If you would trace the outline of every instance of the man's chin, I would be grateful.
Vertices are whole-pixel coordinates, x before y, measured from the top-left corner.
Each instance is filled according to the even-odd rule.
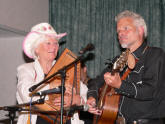
[[[121,47],[124,48],[128,48],[128,44],[121,44]]]
[[[128,46],[127,42],[123,40],[119,40],[119,42],[122,48],[127,48]]]

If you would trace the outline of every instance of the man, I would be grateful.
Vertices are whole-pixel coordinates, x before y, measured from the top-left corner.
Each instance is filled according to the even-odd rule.
[[[122,75],[129,67],[125,67],[122,72],[112,75],[110,69],[106,68],[101,75],[96,78],[97,79],[90,80],[89,84],[88,99],[87,103],[90,107],[89,112],[100,115],[102,111],[98,110],[94,107],[92,107],[96,105],[96,100],[98,97],[98,89],[105,83],[115,89],[116,93],[120,95],[120,100],[118,113],[118,117],[122,117],[126,124],[163,124],[163,120],[159,118],[165,117],[162,109],[165,107],[164,100],[164,92],[163,92],[165,80],[164,73],[165,75],[165,55],[163,50],[159,48],[154,47],[150,47],[145,40],[147,36],[147,29],[146,24],[143,18],[139,15],[127,10],[122,12],[116,17],[117,27],[118,39],[120,44],[122,48],[126,48],[130,50],[131,55],[133,55],[136,60],[135,66],[124,80],[121,80]]]

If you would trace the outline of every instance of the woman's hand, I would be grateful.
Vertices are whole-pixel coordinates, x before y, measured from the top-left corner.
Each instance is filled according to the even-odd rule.
[[[70,94],[71,96],[72,92],[72,89],[74,94],[76,91],[76,89],[74,87],[73,89],[71,85],[65,85],[65,94]]]
[[[66,90],[64,96],[64,107],[68,107],[71,106],[71,101],[72,103],[72,105],[78,105],[78,107],[81,103],[81,100],[83,103],[83,99],[82,101],[80,95],[75,94],[76,92],[75,88],[73,88],[73,98],[72,95],[72,86],[68,85],[67,87],[66,85]],[[54,103],[56,106],[60,106],[61,104],[61,96],[56,98],[55,97]]]

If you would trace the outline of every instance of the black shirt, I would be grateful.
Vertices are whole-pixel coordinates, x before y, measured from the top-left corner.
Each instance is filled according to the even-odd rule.
[[[137,60],[138,60],[135,66],[135,67],[130,73],[125,80],[122,81],[122,84],[120,88],[115,91],[122,96],[120,100],[119,109],[119,115],[120,115],[126,118],[126,120],[132,120],[146,118],[144,119],[153,118],[164,117],[165,113],[161,108],[165,108],[164,100],[165,94],[163,90],[165,87],[165,55],[164,51],[160,48],[152,47],[148,47],[146,42],[143,42],[143,43],[137,50],[132,53]],[[104,79],[103,77],[105,72],[112,70],[107,68],[106,68],[101,75],[96,78],[97,79],[90,80],[88,87],[89,89],[88,93],[88,97],[92,96],[96,98],[98,97],[98,90],[104,83]],[[123,73],[122,71],[121,74]]]

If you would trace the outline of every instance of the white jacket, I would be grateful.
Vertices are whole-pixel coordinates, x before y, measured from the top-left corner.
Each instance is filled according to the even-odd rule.
[[[34,62],[28,63],[21,65],[17,68],[17,74],[18,80],[16,96],[17,100],[19,104],[26,103],[30,102],[31,98],[29,96],[29,88],[34,85],[39,83],[40,82],[44,79],[44,73],[38,60],[36,59]],[[17,124],[27,124],[28,116],[28,114],[22,114],[20,113],[19,115]],[[87,88],[85,84],[81,83],[80,84],[80,94],[86,102],[86,94],[88,89]],[[83,124],[85,123],[81,120],[79,120],[79,118],[78,113],[75,113],[71,119],[71,123],[74,124]],[[36,124],[37,116],[38,115],[33,115],[32,114],[31,119],[32,124]],[[49,89],[49,85],[48,85],[41,89],[42,90],[40,91]],[[35,97],[34,99],[33,97],[33,101],[37,99],[39,99],[39,97]],[[52,65],[56,62],[54,61]]]

